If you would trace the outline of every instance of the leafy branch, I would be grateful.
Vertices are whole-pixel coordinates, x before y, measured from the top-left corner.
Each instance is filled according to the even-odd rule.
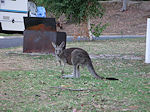
[[[102,25],[101,21],[99,24],[95,25],[96,24],[91,24],[91,29],[90,30],[95,37],[99,37],[109,24],[108,23],[103,25]]]

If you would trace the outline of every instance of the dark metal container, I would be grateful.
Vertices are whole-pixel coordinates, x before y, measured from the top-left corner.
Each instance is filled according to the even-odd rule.
[[[56,32],[56,25],[55,18],[44,18],[28,17],[24,17],[25,28],[26,30],[24,32],[23,49],[23,52],[28,53],[54,53],[54,49],[51,43],[52,42],[53,42],[58,45],[63,41],[64,41],[66,45],[66,33],[64,32]]]
[[[40,53],[38,52],[43,53],[54,53],[54,49],[51,43],[52,42],[56,43],[58,46],[63,40],[66,44],[66,33],[64,32],[59,32],[43,31],[39,31],[29,30],[25,30],[24,33],[23,48],[23,52],[28,53]]]

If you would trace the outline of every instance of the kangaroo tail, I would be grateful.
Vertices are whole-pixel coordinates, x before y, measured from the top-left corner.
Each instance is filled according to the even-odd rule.
[[[100,76],[96,73],[94,68],[92,62],[88,64],[87,63],[87,67],[89,71],[95,78],[100,79],[106,79],[104,77]]]
[[[95,78],[103,80],[119,80],[119,79],[111,77],[107,78],[100,76],[96,73],[94,68],[92,62],[88,64],[87,67],[89,71]]]
[[[107,78],[104,79],[108,80],[119,80],[119,79],[111,77]]]

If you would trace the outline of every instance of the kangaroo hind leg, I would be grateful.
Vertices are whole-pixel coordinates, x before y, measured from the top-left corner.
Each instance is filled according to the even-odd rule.
[[[80,78],[80,76],[79,65],[77,65],[76,68],[76,78]]]
[[[70,75],[64,75],[63,78],[79,78],[80,76],[79,65],[74,65],[73,68],[73,73]]]
[[[76,73],[77,69],[76,71],[76,66],[73,66],[73,73],[70,75],[63,75],[63,78],[76,78]]]

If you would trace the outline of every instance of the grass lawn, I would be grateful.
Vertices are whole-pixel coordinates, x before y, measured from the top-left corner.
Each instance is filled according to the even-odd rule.
[[[0,33],[0,36],[20,36],[22,34],[10,34]]]
[[[107,77],[113,77],[118,78],[123,81],[107,81],[95,79],[88,71],[86,68],[81,68],[81,78],[77,79],[62,79],[61,77],[60,66],[56,64],[55,57],[50,55],[42,56],[16,55],[7,54],[8,51],[22,51],[22,47],[16,48],[4,49],[0,49],[0,111],[9,112],[104,112],[114,112],[126,111],[128,112],[132,111],[139,112],[148,112],[150,109],[150,64],[144,64],[145,46],[145,38],[138,38],[136,39],[123,39],[105,40],[93,42],[75,42],[67,43],[67,47],[80,47],[86,50],[91,54],[97,55],[101,54],[114,55],[121,54],[119,55],[126,56],[130,55],[134,56],[141,57],[141,60],[131,59],[121,59],[117,58],[109,59],[103,59],[99,58],[95,59],[92,59],[95,69],[99,75]],[[72,66],[66,66],[65,70],[65,74],[71,74],[72,70]]]

